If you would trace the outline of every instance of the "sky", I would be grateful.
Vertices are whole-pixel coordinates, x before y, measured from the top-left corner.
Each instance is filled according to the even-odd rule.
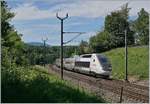
[[[64,31],[67,32],[84,32],[86,33],[82,34],[71,42],[65,45],[78,45],[81,41],[82,40],[88,41],[91,36],[96,35],[96,33],[102,30],[104,26],[104,22],[105,16],[109,14],[113,11],[121,9],[121,6],[125,4],[125,3],[129,3],[129,6],[131,9],[129,13],[130,19],[133,20],[137,18],[137,13],[141,10],[139,9],[143,8],[148,12],[150,13],[150,1],[148,0],[6,0],[11,11],[15,13],[15,17],[10,22],[20,34],[23,34],[22,39],[25,42],[42,42],[42,39],[44,39],[48,38],[47,44],[52,45],[60,45],[60,20],[56,18],[56,14],[57,12],[60,17],[65,17],[67,12],[70,16],[65,20],[64,21]],[[73,34],[69,33],[71,34],[64,34],[64,42],[66,42],[79,34]]]

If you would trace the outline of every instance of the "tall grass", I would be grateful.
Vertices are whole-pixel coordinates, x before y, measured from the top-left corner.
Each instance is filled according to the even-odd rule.
[[[149,75],[149,51],[148,47],[128,47],[128,72],[129,76],[134,76],[138,78],[139,79],[148,79]],[[112,74],[113,78],[119,79],[123,79],[125,76],[125,59],[124,48],[116,48],[118,49],[114,49],[110,51],[103,53],[110,59],[112,66]]]
[[[77,103],[83,102],[81,103],[98,102],[103,102],[103,100],[99,99],[94,96],[88,94],[74,87],[71,87],[67,82],[60,80],[57,76],[50,74],[50,75],[45,72],[38,71],[37,68],[35,71],[35,68],[28,68],[18,67],[20,68],[6,69],[2,69],[2,102],[9,103],[61,103],[59,102],[65,103],[70,102],[74,103],[79,102]]]

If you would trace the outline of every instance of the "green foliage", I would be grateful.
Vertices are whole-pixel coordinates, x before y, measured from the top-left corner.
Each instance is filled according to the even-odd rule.
[[[149,41],[149,16],[148,12],[145,11],[143,7],[139,13],[138,12],[138,17],[133,23],[133,28],[136,33],[135,39],[136,37],[137,44],[144,45],[148,45]]]
[[[14,16],[14,13],[11,13],[9,8],[8,7],[7,3],[5,1],[1,1],[1,32],[2,36],[1,34],[2,38],[3,38],[8,35],[9,31],[12,30],[13,27],[8,23]]]
[[[25,57],[29,60],[29,64],[31,65],[35,65],[38,64],[38,65],[46,63],[45,64],[53,63],[55,59],[59,57],[59,48],[53,47],[46,47],[46,49],[42,46],[31,46],[27,44],[26,43],[24,50]]]
[[[79,54],[79,50],[81,50],[77,47],[79,46],[64,46],[64,57],[69,57],[73,56],[77,54]],[[60,50],[59,49],[59,51],[60,51]]]
[[[103,101],[99,99],[94,96],[88,94],[83,91],[79,90],[79,89],[69,85],[69,82],[63,81],[61,80],[57,77],[51,74],[44,73],[40,71],[38,71],[38,69],[43,70],[43,69],[32,67],[34,68],[27,68],[21,67],[15,68],[15,67],[12,69],[8,69],[2,70],[2,102],[9,103],[52,103],[60,103],[76,102],[80,103],[80,102],[84,103],[95,102],[101,102]]]
[[[56,58],[59,58],[60,56],[60,46],[56,46],[46,47],[46,49],[42,46],[33,46],[26,44],[24,50],[25,57],[29,60],[29,64],[32,65],[41,65],[45,62],[46,64],[50,64],[51,62],[51,64],[55,62]],[[64,46],[64,57],[70,57],[74,55],[74,54],[78,54],[79,52],[79,50],[77,46]]]
[[[106,16],[105,19],[105,31],[108,31],[109,32],[111,36],[110,35],[111,41],[111,47],[120,47],[124,46],[124,40],[125,34],[124,36],[124,31],[127,30],[128,45],[129,43],[130,45],[134,43],[134,39],[133,32],[130,28],[130,25],[128,21],[128,17],[130,8],[128,8],[128,4],[125,5],[121,8],[123,9],[113,12],[111,12],[111,14]]]
[[[110,39],[110,34],[106,31],[102,31],[104,32],[100,32],[95,36],[91,37],[89,41],[91,41],[89,43],[91,48],[93,52],[102,52],[108,50],[110,48],[110,44],[111,40]]]
[[[3,68],[5,65],[6,68],[10,67],[10,59],[8,49],[7,47],[2,46],[1,50],[2,48],[1,52],[2,50],[2,53],[1,58],[2,56],[1,62]]]
[[[139,78],[140,79],[148,79],[149,75],[148,72],[149,74],[149,54],[148,47],[146,46],[142,46],[144,47],[128,47],[128,72],[129,76],[135,76]],[[114,49],[110,51],[103,53],[110,59],[112,66],[112,74],[113,78],[119,79],[123,79],[125,78],[124,74],[125,76],[125,57],[124,48],[116,48],[118,49]]]
[[[82,40],[79,46],[79,49],[78,54],[82,54],[89,53],[89,51],[88,42]]]
[[[134,44],[134,35],[133,37],[134,32],[130,29],[130,22],[128,22],[128,17],[130,8],[128,8],[128,4],[127,4],[123,6],[122,5],[122,9],[117,11],[111,12],[111,14],[106,16],[105,19],[105,25],[104,30],[101,31],[96,34],[96,36],[92,36],[89,41],[90,48],[92,52],[102,52],[115,48],[124,46],[125,36],[125,32],[124,32],[126,29],[127,33],[127,44],[131,45]]]
[[[1,30],[2,38],[2,45],[4,45],[4,46],[12,48],[13,47],[19,47],[21,42],[21,39],[17,32],[15,31],[13,26],[11,25],[10,25],[9,21],[14,17],[14,13],[11,13],[9,8],[8,7],[6,2],[4,1],[2,1],[1,4],[1,18],[2,16],[1,20],[1,24],[2,30],[1,28],[2,32]]]
[[[27,61],[24,56],[23,55],[22,51],[24,43],[23,45],[23,42],[21,40],[20,34],[17,33],[12,25],[10,25],[9,21],[14,17],[14,13],[11,13],[9,8],[8,7],[7,3],[5,1],[1,1],[1,24],[2,30],[1,28],[2,32],[1,30],[2,35],[1,39],[2,49],[2,67],[7,67],[12,65],[13,64],[22,65],[26,65],[27,62],[25,62],[25,60]]]

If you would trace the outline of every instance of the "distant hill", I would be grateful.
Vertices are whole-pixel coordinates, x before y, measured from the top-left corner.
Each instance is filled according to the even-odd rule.
[[[44,44],[40,42],[29,42],[25,44],[27,44],[33,46],[43,46]],[[51,46],[48,44],[46,44],[46,46]]]

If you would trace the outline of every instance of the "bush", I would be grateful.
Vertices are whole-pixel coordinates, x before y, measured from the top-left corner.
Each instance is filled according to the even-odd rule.
[[[61,80],[57,77],[53,75],[41,72],[36,69],[32,68],[17,67],[19,68],[7,69],[2,71],[2,102],[5,103],[47,103],[52,102],[50,103],[56,102],[54,103],[67,102],[91,102],[103,102],[103,100],[101,100],[82,91],[74,87],[72,87],[66,82]]]

